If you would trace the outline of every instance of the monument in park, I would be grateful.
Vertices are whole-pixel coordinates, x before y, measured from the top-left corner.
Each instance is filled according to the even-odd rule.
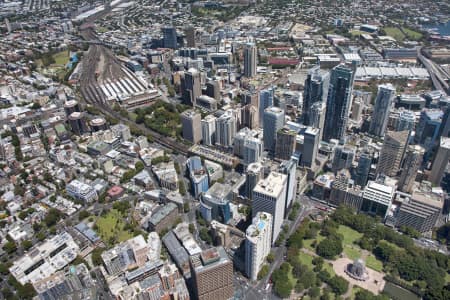
[[[345,271],[349,276],[357,280],[364,281],[368,280],[369,278],[368,272],[367,272],[364,261],[360,258],[349,264],[348,264]]]

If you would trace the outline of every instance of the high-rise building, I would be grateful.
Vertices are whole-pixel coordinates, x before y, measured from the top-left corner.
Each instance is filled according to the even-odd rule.
[[[274,105],[274,101],[275,87],[270,87],[272,88],[265,89],[260,91],[259,96],[259,119],[260,123],[259,125],[262,129],[263,125],[263,121],[264,113],[265,109]]]
[[[358,163],[355,174],[356,176],[355,180],[355,184],[359,185],[359,186],[363,187],[367,184],[372,163],[372,155],[369,151],[365,150],[360,154],[359,158]]]
[[[268,150],[274,155],[275,150],[277,134],[278,130],[279,130],[284,126],[284,122],[285,114],[283,110],[279,108],[275,107],[270,107],[264,110],[264,115],[263,136],[264,144],[264,148]]]
[[[247,104],[242,108],[241,113],[242,126],[247,127],[251,129],[255,129],[259,128],[259,115],[258,108],[251,104]]]
[[[197,98],[202,95],[200,74],[198,70],[194,68],[190,68],[187,72],[184,73],[184,77],[182,79],[182,89],[183,99],[186,103],[190,105],[195,106]]]
[[[270,253],[271,247],[272,224],[273,222],[271,214],[263,212],[258,212],[252,221],[252,224],[246,229],[245,252],[245,270],[248,277],[253,281],[257,280],[257,276],[266,259],[267,255]]]
[[[352,165],[355,154],[355,148],[347,146],[338,145],[335,149],[333,158],[332,163],[332,170],[335,174],[336,173],[340,170],[345,169],[350,169]]]
[[[328,89],[328,82],[329,78],[328,73],[323,76],[320,72],[320,68],[321,67],[317,66],[308,71],[308,74],[304,86],[303,100],[302,113],[303,124],[309,126],[314,126],[311,117],[311,109],[314,104],[320,102],[325,102],[327,97]]]
[[[285,204],[287,189],[287,176],[283,174],[275,172],[271,172],[267,178],[260,180],[253,190],[253,196],[252,209],[253,217],[255,217],[258,212],[265,212],[271,214],[273,218],[272,233],[272,244],[276,241],[280,232],[284,217]]]
[[[245,46],[244,51],[244,76],[250,78],[256,76],[257,70],[257,48],[255,44],[251,43],[250,43]]]
[[[223,247],[217,247],[205,250],[199,255],[191,256],[190,261],[192,278],[195,296],[199,300],[227,300],[233,297],[234,292],[233,281],[233,264]]]
[[[185,32],[186,42],[186,46],[190,48],[194,48],[196,43],[195,42],[195,27],[191,26],[186,26],[184,32]]]
[[[429,177],[430,182],[435,185],[440,185],[441,182],[450,159],[450,138],[445,137],[441,137],[439,147],[437,151],[436,155],[434,159]]]
[[[231,111],[227,111],[216,119],[216,144],[227,148],[232,147],[234,138],[236,134],[237,128],[236,123],[236,119],[233,115]]]
[[[412,145],[408,147],[406,152],[400,177],[398,182],[398,186],[400,190],[404,192],[411,193],[413,188],[417,173],[422,162],[425,151],[422,146],[416,145]]]
[[[177,43],[177,33],[175,27],[171,26],[167,26],[162,28],[163,38],[163,47],[165,48],[176,49],[178,48]]]
[[[318,128],[306,127],[304,131],[302,131],[303,138],[303,144],[301,148],[302,155],[301,158],[301,163],[303,166],[311,168],[315,162],[316,157],[318,152],[319,145],[320,139],[319,141],[319,136],[320,132]]]
[[[216,182],[211,187],[207,192],[201,195],[200,200],[200,211],[204,219],[209,222],[212,220],[216,220],[224,224],[228,224],[232,216],[230,206],[230,202],[232,198],[232,189],[229,185]]]
[[[435,145],[438,140],[439,136],[440,128],[442,122],[443,112],[439,109],[425,109],[421,112],[419,121],[416,128],[416,132],[414,137],[415,143],[419,144],[425,148],[426,153],[431,150]]]
[[[324,127],[325,120],[326,106],[325,102],[315,102],[311,107],[309,115],[308,114],[310,125],[311,127],[319,129],[319,141],[322,140],[323,131]]]
[[[279,168],[279,172],[286,175],[287,177],[286,195],[285,206],[285,217],[287,217],[288,213],[288,209],[290,208],[296,197],[297,185],[296,170],[297,164],[295,160],[293,159],[288,159],[290,160],[286,160],[281,163]]]
[[[285,126],[277,132],[276,146],[275,151],[275,158],[282,160],[289,160],[294,152],[295,148],[297,133],[296,131],[292,130]]]
[[[80,136],[89,131],[89,129],[87,125],[84,113],[80,112],[74,112],[70,114],[68,118],[71,129],[71,131],[75,134]]]
[[[444,200],[442,195],[432,193],[431,191],[422,191],[418,190],[413,192],[412,196],[404,200],[401,205],[397,217],[397,227],[405,226],[413,228],[422,233],[429,232],[434,228],[441,214],[444,204]]]
[[[64,103],[64,110],[66,114],[67,117],[71,115],[74,112],[81,112],[79,103],[75,100],[69,100]]]
[[[370,134],[380,137],[383,137],[387,127],[390,110],[392,106],[392,102],[395,96],[395,87],[391,84],[387,84],[383,85],[378,85],[378,93],[375,102],[374,110],[372,114],[369,131]]]
[[[340,65],[332,69],[331,73],[327,99],[325,122],[324,126],[323,139],[328,142],[331,139],[336,139],[341,140],[345,135],[350,108],[353,84],[353,70],[343,65]]]
[[[208,115],[202,120],[201,121],[201,128],[203,144],[206,145],[210,146],[215,145],[216,139],[216,119],[217,118],[212,115]]]
[[[241,103],[243,105],[248,105],[250,104],[258,108],[259,106],[259,93],[258,93],[254,91],[247,91],[242,94]]]
[[[364,189],[363,196],[363,200],[360,211],[361,211],[370,215],[379,216],[383,219],[386,215],[386,214],[390,208],[395,194],[395,189],[391,186],[386,185],[382,183],[373,181],[369,181],[367,185]]]
[[[248,165],[246,172],[245,196],[251,200],[253,199],[253,190],[257,184],[264,176],[264,169],[261,163],[253,163]]]
[[[388,176],[396,176],[400,168],[408,141],[409,135],[409,131],[400,131],[396,132],[392,131],[388,131],[385,135],[385,137],[382,149],[380,155],[376,171],[376,174],[384,174]]]
[[[439,136],[448,137],[450,137],[450,108],[448,105],[443,115],[442,122],[440,128]]]
[[[359,124],[361,122],[362,112],[364,105],[363,99],[360,97],[354,97],[352,104],[351,114],[351,118],[354,122]]]
[[[406,130],[410,131],[410,130],[414,129],[415,123],[415,115],[413,111],[408,110],[404,110],[400,112],[398,120],[396,124],[395,125],[395,131],[402,131]]]
[[[181,113],[181,118],[182,130],[183,138],[191,142],[192,143],[196,144],[200,142],[202,138],[201,115],[201,114],[193,110],[188,110]]]
[[[211,80],[206,83],[206,95],[213,98],[218,101],[220,100],[220,86],[219,82],[215,80]]]
[[[201,158],[198,156],[192,156],[186,161],[186,165],[189,172],[189,176],[191,183],[191,189],[193,196],[197,199],[200,195],[208,190],[209,186],[209,182],[208,175],[205,168],[202,164]]]
[[[243,150],[243,165],[247,165],[258,162],[261,160],[263,149],[262,141],[260,139],[253,137],[248,137],[244,139]]]

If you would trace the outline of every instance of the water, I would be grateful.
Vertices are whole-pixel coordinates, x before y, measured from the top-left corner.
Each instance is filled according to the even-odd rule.
[[[440,35],[445,36],[450,36],[450,20],[443,24],[442,23],[436,24],[424,25],[423,28],[426,29],[432,29],[438,32]]]
[[[421,300],[418,296],[411,292],[399,286],[393,284],[389,282],[386,282],[383,292],[384,292],[394,299],[397,300]]]

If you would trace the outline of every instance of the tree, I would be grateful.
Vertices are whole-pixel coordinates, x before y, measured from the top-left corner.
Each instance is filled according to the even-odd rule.
[[[272,276],[272,279],[274,283],[274,290],[276,294],[282,298],[286,298],[290,295],[293,288],[292,284],[288,278],[288,274],[290,270],[290,265],[286,262],[281,265],[279,269],[275,270]]]
[[[192,235],[195,231],[195,225],[192,223],[190,223],[188,227],[189,229],[189,231]]]
[[[333,292],[337,294],[337,295],[341,295],[345,294],[348,289],[348,282],[342,277],[336,275],[327,282],[330,287],[332,288]]]
[[[4,250],[9,254],[10,254],[16,251],[17,249],[17,248],[16,244],[12,241],[9,241],[4,244],[3,249]]]
[[[10,264],[0,263],[0,272],[2,275],[6,275],[10,272],[9,271]]]
[[[79,213],[79,218],[78,216],[79,221],[81,221],[89,217],[90,215],[90,213],[84,210]]]
[[[317,246],[316,250],[317,254],[327,259],[333,259],[335,256],[340,254],[343,250],[342,242],[339,238],[335,237],[329,237],[329,238],[322,240]]]
[[[190,206],[188,202],[185,202],[183,205],[183,209],[185,213],[188,213],[190,210]]]
[[[201,227],[200,232],[199,230],[199,235],[202,240],[211,245],[212,243],[212,239],[210,234],[209,233],[208,229],[205,227]]]
[[[103,248],[97,248],[92,251],[92,262],[94,266],[99,266],[103,264],[103,260],[101,256],[101,255],[105,249]]]
[[[179,192],[182,196],[186,195],[186,190],[185,185],[183,180],[179,180],[178,185],[179,183]]]
[[[309,290],[308,295],[312,298],[317,298],[320,294],[320,288],[318,287],[313,287]]]
[[[269,266],[267,265],[263,265],[257,275],[257,280],[260,280],[264,278],[269,272]]]
[[[24,250],[29,250],[33,245],[33,243],[32,242],[28,240],[24,240],[21,244],[21,246],[22,246]]]
[[[271,252],[267,255],[266,259],[268,263],[272,263],[273,262],[275,258],[273,253]]]
[[[50,208],[47,213],[47,214],[44,219],[44,223],[48,226],[46,227],[50,227],[57,224],[61,218],[61,214],[58,210],[54,208]]]

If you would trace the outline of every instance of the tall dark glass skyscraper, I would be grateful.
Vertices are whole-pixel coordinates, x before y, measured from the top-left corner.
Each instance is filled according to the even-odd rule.
[[[311,108],[314,103],[323,101],[326,99],[328,90],[328,81],[329,77],[328,73],[324,75],[320,75],[320,68],[321,67],[317,66],[308,71],[307,77],[305,81],[303,98],[302,113],[303,124],[308,126],[312,126],[311,113]]]
[[[345,134],[348,118],[352,92],[353,82],[353,70],[350,68],[340,64],[331,71],[330,81],[327,98],[327,103],[323,136],[323,140],[328,141],[331,139],[337,139],[339,140],[343,138]]]
[[[176,30],[173,26],[162,27],[163,39],[163,44],[164,48],[177,49],[177,35]]]

